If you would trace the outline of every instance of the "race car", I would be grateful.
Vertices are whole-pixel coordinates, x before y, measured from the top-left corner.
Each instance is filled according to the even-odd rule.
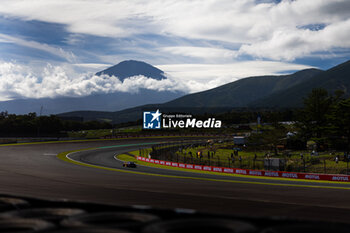
[[[124,167],[136,168],[136,164],[133,162],[124,162],[123,164],[123,168]]]

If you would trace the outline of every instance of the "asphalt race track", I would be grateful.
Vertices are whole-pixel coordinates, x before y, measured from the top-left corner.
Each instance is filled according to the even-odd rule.
[[[109,141],[72,142],[42,144],[0,146],[0,193],[7,194],[50,199],[62,199],[79,200],[100,203],[123,205],[145,205],[160,208],[182,208],[199,210],[203,212],[250,216],[274,216],[318,220],[348,222],[350,215],[350,184],[343,183],[311,182],[222,176],[218,175],[206,175],[187,172],[181,172],[140,166],[135,169],[122,168],[121,162],[114,159],[114,155],[129,151],[139,149],[141,143],[159,142],[165,139],[127,139],[129,140]],[[103,149],[95,149],[68,154],[69,158],[86,163],[107,167],[117,168],[113,171],[79,165],[61,160],[56,157],[58,153],[75,150],[99,147],[108,147]],[[134,171],[137,173],[131,173],[127,171]]]

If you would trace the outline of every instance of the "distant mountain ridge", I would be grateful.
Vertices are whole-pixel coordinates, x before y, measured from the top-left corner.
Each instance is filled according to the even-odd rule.
[[[348,97],[350,96],[350,60],[325,71],[314,76],[309,79],[283,91],[276,92],[266,97],[251,103],[250,106],[253,107],[262,107],[266,106],[273,107],[301,107],[303,103],[303,98],[307,96],[311,92],[313,88],[324,88],[331,94],[338,90],[344,91],[345,96]]]
[[[338,90],[343,90],[346,98],[350,96],[350,61],[347,61],[325,71],[314,69],[308,69],[300,71],[290,75],[274,76],[263,76],[246,78],[209,90],[184,96],[166,103],[167,107],[230,107],[237,108],[241,107],[252,108],[294,108],[301,107],[303,103],[303,99],[311,92],[313,88],[324,88],[331,94]]]
[[[118,77],[121,81],[129,77],[140,75],[158,80],[166,79],[166,78],[163,71],[146,63],[141,61],[129,60],[127,61],[123,61],[119,63],[118,64],[96,73],[96,75],[101,76],[99,75],[105,74],[111,76],[115,75],[114,76]]]
[[[316,69],[306,69],[289,75],[273,76],[261,76],[245,78],[205,91],[187,95],[174,100],[167,103],[168,106],[177,107],[247,107],[252,102],[268,96],[276,92],[285,90],[293,86],[306,81],[316,75],[323,72],[323,71]]]
[[[271,76],[262,76],[245,78],[222,86],[205,91],[187,95],[178,98],[162,104],[154,104],[141,106],[103,114],[95,112],[88,112],[88,118],[87,113],[80,111],[62,114],[62,116],[69,116],[82,117],[88,120],[107,118],[115,123],[119,123],[138,120],[142,118],[142,112],[146,110],[152,110],[159,109],[164,112],[169,112],[174,111],[188,113],[209,113],[214,112],[227,111],[233,108],[296,108],[302,106],[303,100],[312,89],[320,87],[325,89],[331,94],[340,89],[344,91],[346,97],[350,97],[350,60],[325,71],[314,69],[308,69],[299,71],[289,75]]]

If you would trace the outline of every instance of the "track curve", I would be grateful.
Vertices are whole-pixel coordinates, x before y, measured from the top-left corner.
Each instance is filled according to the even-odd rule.
[[[48,198],[60,198],[89,201],[102,203],[126,205],[149,205],[162,208],[189,208],[212,213],[224,213],[257,216],[284,216],[308,219],[330,220],[347,222],[350,215],[350,190],[342,189],[315,188],[292,186],[259,185],[252,183],[239,183],[219,182],[197,179],[185,179],[164,177],[112,171],[81,166],[63,161],[57,158],[57,154],[66,151],[107,146],[116,146],[149,142],[159,142],[159,139],[136,139],[132,140],[108,141],[76,142],[11,146],[0,146],[0,192],[15,195]],[[135,145],[129,146],[92,150],[74,154],[74,159],[104,166],[114,166],[119,169],[121,165],[112,157],[116,154],[135,149]],[[138,171],[169,175],[194,176],[200,175],[192,173],[182,173],[160,169],[152,169],[139,166]],[[226,177],[218,177],[222,179],[229,179]],[[239,181],[246,179],[239,177]],[[340,186],[349,187],[345,184]]]
[[[348,189],[350,192],[350,183],[342,182],[316,181],[311,181],[292,179],[278,178],[258,177],[239,175],[234,175],[230,176],[226,175],[222,175],[213,172],[212,174],[202,173],[187,171],[183,171],[168,169],[165,166],[164,169],[148,166],[138,165],[138,169],[130,168],[122,168],[123,162],[115,158],[117,155],[125,153],[132,150],[137,150],[140,146],[144,146],[144,144],[130,144],[128,145],[124,145],[112,148],[98,148],[86,151],[71,153],[67,155],[68,159],[88,164],[101,166],[107,168],[123,169],[123,170],[132,172],[136,174],[141,174],[145,175],[145,173],[152,175],[159,175],[171,178],[191,178],[203,180],[222,182],[229,181],[234,181],[238,183],[248,183],[260,185],[276,185],[296,187],[317,188],[331,188]]]

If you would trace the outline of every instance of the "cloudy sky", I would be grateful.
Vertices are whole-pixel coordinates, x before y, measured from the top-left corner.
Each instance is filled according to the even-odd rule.
[[[270,74],[283,74],[302,69],[313,67],[326,69],[350,59],[350,0],[298,0],[294,1],[242,0],[101,0],[0,0],[0,100],[65,96],[82,96],[98,92],[131,91],[133,84],[152,89],[184,90],[188,92],[194,92],[210,88],[248,76]],[[96,77],[93,73],[120,62],[131,59],[144,61],[161,69],[167,73],[169,80],[144,82],[146,77],[135,77],[122,84],[116,78]]]

